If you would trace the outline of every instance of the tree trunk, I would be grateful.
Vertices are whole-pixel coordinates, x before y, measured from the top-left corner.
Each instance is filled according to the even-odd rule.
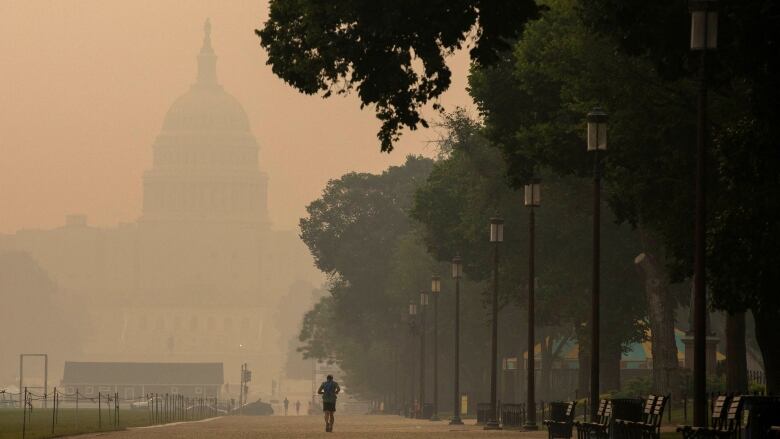
[[[550,397],[551,372],[553,359],[552,356],[552,337],[545,337],[540,341],[541,351],[541,364],[540,397],[547,399]]]
[[[780,344],[777,340],[777,324],[780,319],[780,311],[753,310],[755,326],[756,339],[761,350],[766,380],[766,389],[768,394],[780,394]]]
[[[667,276],[664,268],[653,253],[646,251],[635,258],[634,263],[644,278],[652,345],[651,349],[653,361],[652,378],[654,391],[663,394],[671,393],[672,389],[676,388],[675,384],[678,371],[677,349],[674,330],[675,320],[674,321],[675,302],[670,296]],[[649,246],[647,240],[643,239],[646,250]]]
[[[748,391],[747,374],[747,358],[745,333],[746,329],[745,322],[745,312],[738,312],[733,314],[727,312],[726,321],[726,350],[727,388],[728,392],[739,393],[744,393]]]
[[[620,342],[614,343],[602,343],[602,348],[600,354],[600,393],[605,393],[611,391],[615,391],[620,389],[620,363],[622,354]],[[604,341],[609,341],[609,337]]]
[[[586,397],[589,395],[590,383],[590,351],[588,342],[585,334],[578,334],[578,360],[579,364],[578,371],[578,395],[582,397]]]

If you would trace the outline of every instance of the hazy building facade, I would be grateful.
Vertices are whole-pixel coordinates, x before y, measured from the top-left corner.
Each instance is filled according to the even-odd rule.
[[[275,376],[284,362],[272,319],[279,299],[296,280],[312,281],[318,277],[307,251],[294,232],[277,232],[270,228],[267,209],[268,178],[258,165],[258,145],[251,131],[249,119],[240,103],[223,89],[217,78],[217,58],[211,44],[210,25],[206,23],[203,45],[197,58],[198,76],[191,88],[174,102],[165,118],[160,133],[153,145],[153,166],[144,175],[143,211],[138,221],[111,228],[90,227],[85,216],[69,215],[64,226],[51,230],[23,230],[11,235],[0,235],[0,251],[20,250],[31,254],[55,281],[62,292],[85,302],[84,315],[75,317],[87,320],[92,330],[82,353],[66,360],[85,359],[92,361],[203,361],[224,363],[226,382],[237,382],[240,364],[247,361],[256,371]],[[270,379],[258,384],[260,389],[270,388]]]
[[[68,362],[64,364],[63,378],[61,384],[63,391],[69,394],[77,393],[86,398],[96,398],[99,393],[105,396],[118,394],[119,398],[129,401],[145,401],[148,394],[171,395],[182,395],[192,398],[212,398],[219,397],[224,383],[223,374],[223,365],[219,363],[134,363],[106,362]]]

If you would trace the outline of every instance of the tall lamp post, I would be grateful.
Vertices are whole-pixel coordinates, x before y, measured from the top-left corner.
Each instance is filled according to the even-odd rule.
[[[439,276],[432,276],[431,283],[431,291],[433,298],[433,310],[434,314],[433,333],[433,401],[431,421],[439,421],[440,419],[438,415],[438,300],[441,289],[441,280]]]
[[[416,323],[417,309],[417,305],[414,301],[410,301],[409,306],[409,324],[412,341],[416,335],[417,330]],[[414,416],[414,397],[415,393],[414,372],[414,366],[410,370],[410,387],[411,387],[409,395],[410,395],[408,417],[413,418]],[[412,361],[414,357],[412,353]]]
[[[595,107],[587,114],[587,150],[594,153],[593,192],[593,219],[592,294],[591,333],[591,358],[590,397],[591,419],[596,419],[597,408],[599,399],[600,319],[600,199],[601,174],[599,156],[599,152],[607,150],[607,115],[601,108]]]
[[[460,325],[460,280],[462,276],[462,262],[460,256],[455,256],[452,261],[452,276],[455,281],[455,321],[454,336],[455,340],[454,347],[454,363],[453,367],[454,379],[454,397],[453,416],[449,425],[462,425],[463,423],[460,417],[460,403],[459,380],[459,347]]]
[[[421,320],[420,345],[420,361],[419,406],[420,411],[418,416],[422,419],[424,410],[425,388],[425,346],[426,324],[426,309],[429,303],[429,299],[427,291],[421,291],[420,296]]]
[[[497,217],[490,218],[490,241],[493,245],[494,260],[493,281],[492,314],[491,358],[491,402],[491,408],[488,421],[483,429],[492,430],[500,429],[497,403],[497,369],[498,349],[497,345],[498,331],[498,292],[499,270],[499,243],[503,241],[503,229],[504,219]]]
[[[691,0],[689,4],[691,15],[691,29],[690,50],[700,52],[696,161],[695,241],[694,266],[694,347],[693,364],[694,394],[694,426],[706,426],[707,421],[706,380],[706,319],[705,238],[706,216],[705,191],[707,132],[706,108],[707,104],[707,81],[706,58],[707,52],[717,48],[717,30],[718,20],[716,0]]]
[[[527,399],[526,403],[527,413],[527,420],[524,426],[525,430],[537,430],[536,418],[535,395],[535,354],[534,350],[535,346],[535,300],[534,296],[535,280],[535,214],[534,209],[540,206],[540,184],[538,179],[534,179],[529,184],[525,185],[524,192],[524,205],[529,208],[529,265],[528,288],[528,327],[527,331],[528,339],[527,387]]]

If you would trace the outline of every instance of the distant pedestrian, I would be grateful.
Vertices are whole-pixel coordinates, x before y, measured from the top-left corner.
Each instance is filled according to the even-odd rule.
[[[283,403],[284,405],[284,409],[285,415],[286,417],[288,413],[289,401],[286,396]]]
[[[300,413],[300,408],[301,404],[299,400],[297,400],[295,404],[296,413],[297,417]]]
[[[337,396],[340,391],[340,387],[337,382],[334,381],[332,375],[328,375],[326,381],[321,384],[317,393],[322,395],[323,405],[323,409],[326,425],[326,432],[333,432],[334,414],[336,410],[336,404]]]

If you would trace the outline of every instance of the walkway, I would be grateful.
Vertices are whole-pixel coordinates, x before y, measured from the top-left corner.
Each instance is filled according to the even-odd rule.
[[[163,439],[189,438],[252,439],[323,438],[369,438],[384,439],[407,438],[434,439],[454,438],[463,439],[491,437],[507,437],[536,439],[547,438],[546,432],[488,431],[474,425],[458,426],[449,426],[447,421],[434,422],[428,421],[412,420],[396,416],[362,415],[349,415],[341,416],[337,414],[334,433],[325,433],[322,416],[238,416],[224,417],[206,421],[136,429],[118,432],[85,435],[78,438],[100,437],[102,439]]]

